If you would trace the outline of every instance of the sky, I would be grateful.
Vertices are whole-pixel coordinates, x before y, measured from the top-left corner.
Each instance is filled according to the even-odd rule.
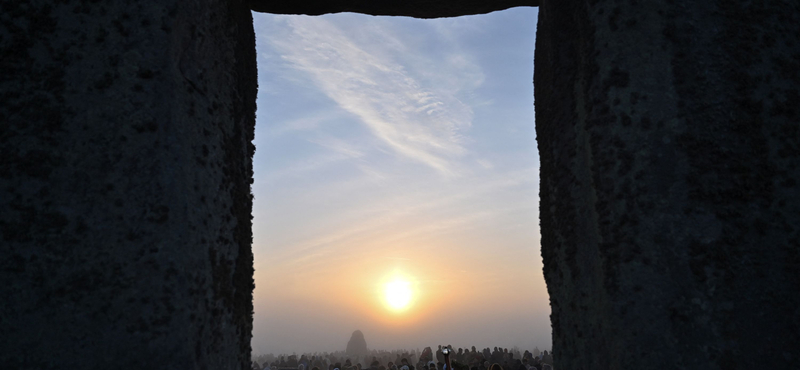
[[[448,343],[454,346],[551,348],[550,306],[542,272],[538,215],[539,161],[535,140],[532,77],[537,8],[521,7],[483,15],[427,20],[399,17],[377,17],[348,13],[311,17],[254,13],[259,72],[254,167],[255,172],[253,221],[255,268],[253,355],[343,350],[354,329],[363,331],[369,349],[409,349]],[[400,287],[400,295],[387,297],[387,287]]]

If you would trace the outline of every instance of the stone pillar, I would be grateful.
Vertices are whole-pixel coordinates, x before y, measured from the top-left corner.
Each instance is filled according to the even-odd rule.
[[[0,154],[0,362],[3,368],[115,369],[119,367],[149,369],[249,369],[252,317],[251,184],[256,80],[254,36],[247,2],[234,0],[142,1],[4,1],[0,7]]]
[[[544,271],[551,299],[554,349],[556,369],[785,369],[795,367],[800,358],[796,348],[800,338],[800,187],[800,7],[792,1],[721,2],[649,0],[641,1],[545,1],[541,3],[535,60],[536,121],[541,164],[541,222]]]

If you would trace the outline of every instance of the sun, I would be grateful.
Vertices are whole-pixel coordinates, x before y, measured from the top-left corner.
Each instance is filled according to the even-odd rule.
[[[384,287],[384,296],[386,303],[390,309],[398,312],[406,310],[409,306],[411,302],[413,294],[410,282],[403,280],[400,278],[395,278],[395,279],[386,283]]]

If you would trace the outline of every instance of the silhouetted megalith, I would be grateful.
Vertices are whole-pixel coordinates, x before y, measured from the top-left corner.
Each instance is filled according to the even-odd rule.
[[[363,334],[360,330],[355,330],[352,334],[350,339],[347,344],[346,351],[348,355],[358,356],[367,354],[368,350],[365,338]]]
[[[279,14],[293,14],[320,15],[330,13],[351,12],[375,15],[407,16],[419,18],[433,18],[480,14],[521,6],[538,6],[541,0],[463,0],[459,1],[401,0],[368,1],[360,0],[310,1],[289,1],[251,0],[251,6],[254,11]]]
[[[544,1],[540,9],[535,60],[536,131],[541,161],[540,211],[544,270],[551,301],[554,357],[556,369],[707,369],[796,368],[800,339],[800,208],[800,26],[800,4],[786,1],[728,2],[660,1]]]
[[[126,366],[141,368],[248,368],[252,319],[252,257],[250,249],[250,186],[256,74],[252,24],[248,8],[292,14],[349,11],[430,18],[480,13],[536,2],[498,1],[223,1],[215,0],[70,3],[35,0],[0,4],[0,125],[0,233],[0,363],[9,368],[93,368]],[[798,358],[794,346],[800,341],[800,245],[800,188],[800,5],[794,1],[720,2],[652,0],[633,2],[542,1],[537,39],[535,78],[537,136],[541,161],[541,224],[544,271],[551,299],[555,366],[559,369],[674,368],[790,368]]]
[[[0,13],[0,199],[0,365],[3,369],[109,369],[121,367],[147,369],[249,369],[252,316],[251,183],[256,85],[255,50],[251,14],[246,3],[235,0],[57,2],[36,0],[2,2]]]

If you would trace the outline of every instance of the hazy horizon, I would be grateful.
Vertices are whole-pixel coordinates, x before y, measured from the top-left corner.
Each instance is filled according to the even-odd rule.
[[[362,330],[370,349],[414,349],[446,343],[459,347],[551,348],[549,300],[542,274],[538,220],[538,169],[533,110],[533,54],[538,8],[516,8],[484,15],[428,20],[399,17],[375,17],[348,13],[313,17],[254,13],[259,73],[253,220],[255,267],[253,354],[343,351],[353,331]],[[397,280],[411,293],[401,308],[392,308],[385,299],[387,283]]]

